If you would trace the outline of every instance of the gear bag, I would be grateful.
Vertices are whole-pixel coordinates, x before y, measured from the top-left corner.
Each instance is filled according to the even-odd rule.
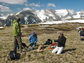
[[[52,44],[52,40],[50,39],[48,39],[44,45],[48,45]]]

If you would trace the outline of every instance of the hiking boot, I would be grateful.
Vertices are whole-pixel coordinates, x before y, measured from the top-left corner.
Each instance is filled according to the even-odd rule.
[[[28,47],[28,51],[31,51],[33,49],[29,48]]]
[[[34,47],[31,49],[34,50]]]

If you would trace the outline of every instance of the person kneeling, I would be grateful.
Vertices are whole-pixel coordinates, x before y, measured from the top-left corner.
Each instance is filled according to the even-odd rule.
[[[58,42],[58,46],[52,51],[52,53],[56,53],[56,51],[58,55],[61,54],[65,46],[66,39],[65,36],[64,36],[62,31],[60,31],[59,33],[58,31],[58,36],[59,36],[58,40],[54,40],[54,42]]]
[[[37,35],[33,30],[32,33],[29,38],[29,41],[30,45],[28,46],[35,47],[38,39]]]

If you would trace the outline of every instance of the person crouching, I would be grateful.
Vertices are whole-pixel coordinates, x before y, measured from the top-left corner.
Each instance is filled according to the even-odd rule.
[[[58,36],[59,36],[58,40],[54,40],[54,42],[58,42],[58,46],[52,51],[52,53],[56,53],[56,51],[58,55],[61,54],[65,46],[66,39],[62,31],[60,31],[59,33],[58,31]]]
[[[29,41],[30,45],[28,46],[35,47],[38,40],[37,34],[33,31],[32,32],[32,33],[29,38]]]

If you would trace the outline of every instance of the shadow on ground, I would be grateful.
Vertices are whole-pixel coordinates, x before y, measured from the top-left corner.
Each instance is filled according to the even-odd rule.
[[[70,51],[75,51],[77,49],[75,48],[71,49],[68,49],[64,50],[62,54],[67,52]]]

